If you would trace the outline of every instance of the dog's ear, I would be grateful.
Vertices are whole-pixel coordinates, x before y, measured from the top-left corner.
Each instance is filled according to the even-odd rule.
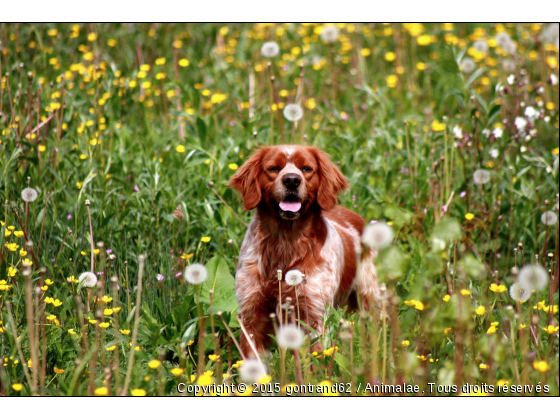
[[[318,163],[318,170],[320,177],[320,183],[317,195],[317,202],[322,209],[326,211],[331,210],[337,203],[337,195],[345,189],[349,188],[349,185],[345,178],[337,167],[332,162],[327,154],[321,150],[314,148],[313,151]]]
[[[262,197],[261,190],[258,180],[261,169],[261,162],[266,150],[264,149],[260,149],[251,155],[247,161],[240,167],[230,180],[228,184],[229,187],[235,189],[241,193],[243,200],[244,208],[247,210],[253,210],[260,202]]]

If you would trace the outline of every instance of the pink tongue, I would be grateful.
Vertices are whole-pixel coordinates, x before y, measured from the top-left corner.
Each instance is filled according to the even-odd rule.
[[[301,203],[297,202],[284,202],[284,201],[279,203],[279,207],[284,211],[295,212],[293,213],[298,212],[301,208]]]

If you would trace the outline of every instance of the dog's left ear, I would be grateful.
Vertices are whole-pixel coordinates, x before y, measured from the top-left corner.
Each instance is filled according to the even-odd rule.
[[[320,177],[320,184],[317,196],[317,202],[322,209],[326,211],[330,210],[336,206],[337,202],[337,195],[345,189],[349,188],[349,185],[345,178],[337,167],[332,162],[327,154],[321,150],[314,148],[313,152],[318,163],[318,170]]]

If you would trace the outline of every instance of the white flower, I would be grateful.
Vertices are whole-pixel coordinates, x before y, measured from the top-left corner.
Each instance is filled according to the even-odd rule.
[[[526,127],[528,122],[525,118],[517,116],[514,123],[515,125],[518,130],[519,131],[523,133]]]
[[[541,221],[543,224],[551,226],[556,224],[558,219],[556,213],[555,213],[551,211],[547,211],[543,213],[541,217]]]
[[[554,86],[558,84],[558,77],[554,74],[553,73],[550,77],[551,84]]]
[[[534,108],[530,106],[525,109],[525,116],[531,120],[534,120],[539,115],[539,111],[538,111]]]
[[[280,47],[279,46],[276,42],[272,41],[263,44],[261,48],[261,54],[265,57],[270,58],[274,57],[278,55],[280,51]]]
[[[304,276],[302,272],[298,270],[290,270],[290,271],[286,273],[285,278],[286,283],[291,286],[296,286],[303,282]]]
[[[453,133],[456,139],[457,137],[458,139],[463,137],[463,133],[462,128],[457,125],[455,125],[455,127],[453,129]]]
[[[527,265],[520,270],[518,276],[518,281],[521,288],[531,291],[534,290],[541,290],[547,287],[549,279],[548,273],[542,266],[538,265]]]
[[[502,48],[504,48],[510,41],[511,43],[511,38],[507,32],[500,32],[495,36],[495,40],[498,45]]]
[[[499,151],[496,149],[491,149],[490,152],[489,152],[493,159],[497,158],[499,155]]]
[[[303,345],[305,340],[305,336],[302,330],[296,326],[292,324],[286,325],[280,327],[277,334],[277,342],[280,347],[294,350],[299,348]]]
[[[513,85],[515,81],[515,76],[514,74],[510,74],[510,76],[508,76],[507,81],[509,85]]]
[[[499,138],[501,138],[503,134],[503,129],[499,128],[497,128],[493,130],[493,133],[494,137]]]
[[[543,29],[542,34],[542,39],[545,43],[552,44],[558,41],[559,35],[559,24],[557,23],[550,23],[547,27]]]
[[[516,67],[515,61],[511,59],[505,59],[502,64],[503,69],[507,72],[514,72]],[[513,82],[509,84],[511,84],[514,82],[512,81]]]
[[[503,49],[506,53],[511,54],[515,54],[517,51],[517,46],[515,42],[511,41],[512,42],[509,42],[505,45],[504,45]]]
[[[328,44],[336,42],[339,36],[339,30],[336,26],[332,25],[328,25],[324,27],[323,26],[320,36],[323,42]]]
[[[283,113],[286,119],[292,122],[296,122],[300,120],[303,116],[303,110],[299,105],[295,104],[289,104],[285,106]]]
[[[486,41],[482,40],[478,40],[473,43],[473,48],[478,51],[480,52],[487,53],[488,51],[488,45]]]
[[[203,283],[206,279],[208,274],[207,270],[205,266],[201,264],[196,263],[191,265],[184,271],[184,277],[187,282],[191,284],[197,285]]]
[[[244,361],[239,370],[240,376],[243,381],[252,383],[257,381],[264,377],[267,373],[266,366],[261,362],[255,359],[250,359]]]
[[[531,290],[525,289],[521,287],[518,283],[514,283],[510,288],[509,292],[512,299],[519,302],[523,302],[529,299],[529,298],[531,294]]]
[[[97,285],[97,277],[94,273],[90,272],[83,272],[79,277],[79,284],[82,284],[84,288],[85,287],[91,288]]]
[[[470,58],[466,58],[461,61],[460,69],[465,73],[471,73],[476,67],[475,61]]]
[[[362,238],[362,242],[367,246],[372,249],[379,249],[384,248],[390,245],[394,238],[394,234],[393,230],[390,226],[385,223],[374,223],[376,224],[366,226]]]
[[[36,200],[38,196],[38,194],[36,190],[32,188],[25,188],[22,192],[21,194],[22,198],[25,202],[32,202]]]
[[[479,169],[474,172],[473,176],[474,182],[476,185],[480,185],[488,183],[490,180],[490,173],[487,171],[483,169]]]

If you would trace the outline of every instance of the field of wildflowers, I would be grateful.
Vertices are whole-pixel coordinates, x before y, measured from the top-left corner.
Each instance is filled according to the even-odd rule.
[[[222,393],[241,395],[289,394],[300,384],[323,385],[297,394],[364,395],[558,395],[559,167],[558,24],[0,24],[0,224],[0,395],[181,395],[205,393],[188,385],[232,385]],[[376,245],[379,234],[391,237],[376,259],[383,292],[380,311],[348,313],[338,308],[328,308],[322,353],[311,352],[309,339],[293,326],[279,327],[271,353],[260,361],[241,361],[237,343],[241,333],[234,290],[236,260],[250,214],[243,212],[240,198],[225,184],[257,146],[284,143],[316,145],[328,152],[352,185],[340,198],[341,204],[360,213],[372,226],[364,240]],[[380,385],[408,385],[403,388],[371,388]],[[297,324],[293,301],[288,316]],[[205,388],[207,394],[219,394],[219,388]]]

